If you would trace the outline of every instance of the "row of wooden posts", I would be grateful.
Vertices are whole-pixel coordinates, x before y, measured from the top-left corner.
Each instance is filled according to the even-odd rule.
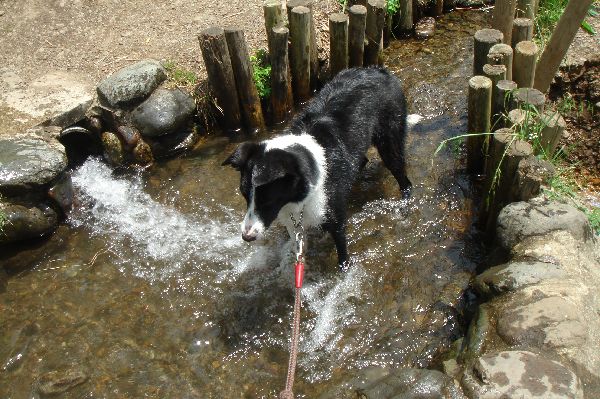
[[[496,29],[482,29],[475,33],[474,40],[474,50],[473,77],[469,80],[468,111],[467,163],[467,169],[471,174],[484,176],[483,191],[486,202],[480,216],[481,224],[489,234],[493,234],[498,214],[503,207],[511,202],[528,200],[539,193],[541,184],[548,177],[551,165],[535,156],[543,151],[545,159],[552,159],[565,128],[565,121],[557,112],[545,109],[545,94],[591,2],[587,0],[569,3],[541,57],[537,45],[532,41],[533,31],[533,18],[537,9],[537,0],[507,0],[496,2],[492,26]],[[536,147],[515,136],[518,130],[523,134],[535,135]]]
[[[304,104],[317,89],[319,63],[317,55],[316,32],[312,11],[313,0],[287,0],[287,25],[283,17],[283,10],[279,0],[266,0],[263,6],[271,72],[271,85],[270,108],[271,122],[275,124],[285,121],[295,105]],[[242,129],[257,131],[265,126],[265,118],[252,76],[252,71],[243,31],[235,27],[212,27],[200,32],[199,41],[213,96],[219,109],[223,128],[230,132]],[[347,13],[334,13],[329,16],[330,50],[329,68],[331,77],[346,68],[381,64],[382,36],[385,20],[385,0],[367,0],[364,5],[356,4],[348,8]]]

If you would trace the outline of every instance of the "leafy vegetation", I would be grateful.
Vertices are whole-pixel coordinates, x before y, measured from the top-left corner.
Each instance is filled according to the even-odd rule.
[[[167,60],[163,65],[167,72],[168,79],[174,84],[178,87],[193,87],[197,82],[197,77],[195,73],[187,70],[179,66],[173,61]]]
[[[389,16],[390,16],[394,15],[400,11],[400,0],[387,0],[386,3],[386,11]],[[342,7],[343,11],[345,11],[347,6],[347,0],[338,0],[339,3]]]
[[[535,18],[536,34],[535,40],[543,47],[550,37],[569,0],[540,0],[537,14]],[[596,33],[592,26],[584,20],[581,27],[589,33],[595,35]],[[588,14],[592,16],[598,15],[598,12],[596,8],[599,5],[596,3],[591,6]]]
[[[252,67],[253,79],[257,89],[260,98],[264,99],[269,97],[271,93],[271,66],[268,59],[268,54],[265,50],[261,49],[250,57]]]

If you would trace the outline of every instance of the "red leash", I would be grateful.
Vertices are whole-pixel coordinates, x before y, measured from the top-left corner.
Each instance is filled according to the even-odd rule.
[[[298,352],[300,322],[301,302],[301,290],[303,282],[304,273],[303,240],[303,233],[296,233],[296,240],[297,248],[295,268],[295,299],[293,316],[292,331],[290,349],[290,354],[285,388],[279,395],[279,399],[293,399],[294,395],[292,390],[293,386]]]

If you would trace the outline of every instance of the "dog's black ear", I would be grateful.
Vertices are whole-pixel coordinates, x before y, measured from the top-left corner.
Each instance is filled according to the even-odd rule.
[[[222,163],[222,166],[230,165],[238,170],[247,162],[250,157],[258,147],[258,144],[251,142],[244,142],[238,146],[236,150]]]

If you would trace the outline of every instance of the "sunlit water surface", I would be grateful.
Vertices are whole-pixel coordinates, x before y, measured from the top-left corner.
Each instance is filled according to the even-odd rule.
[[[182,158],[161,162],[148,169],[116,172],[98,159],[90,159],[72,173],[78,205],[53,237],[18,254],[4,254],[2,264],[23,270],[10,278],[6,292],[0,293],[0,398],[35,398],[39,376],[49,371],[81,370],[88,378],[86,382],[66,392],[62,397],[195,398],[274,397],[283,387],[286,373],[293,294],[291,246],[283,229],[273,228],[264,242],[248,244],[240,239],[239,226],[246,205],[237,191],[238,173],[219,164],[237,145],[218,138],[205,138],[195,151]],[[402,367],[434,367],[438,358],[464,331],[461,309],[463,295],[481,251],[470,233],[470,186],[452,149],[433,154],[441,140],[465,132],[465,87],[470,72],[471,36],[485,17],[479,12],[457,12],[444,16],[433,39],[423,42],[409,41],[395,42],[386,54],[388,67],[403,79],[412,111],[426,117],[408,136],[408,173],[415,187],[411,199],[402,200],[395,181],[373,152],[352,196],[348,233],[352,264],[349,273],[338,273],[332,240],[316,231],[309,235],[299,361],[294,393],[310,399],[351,378],[357,370],[371,366]]]

